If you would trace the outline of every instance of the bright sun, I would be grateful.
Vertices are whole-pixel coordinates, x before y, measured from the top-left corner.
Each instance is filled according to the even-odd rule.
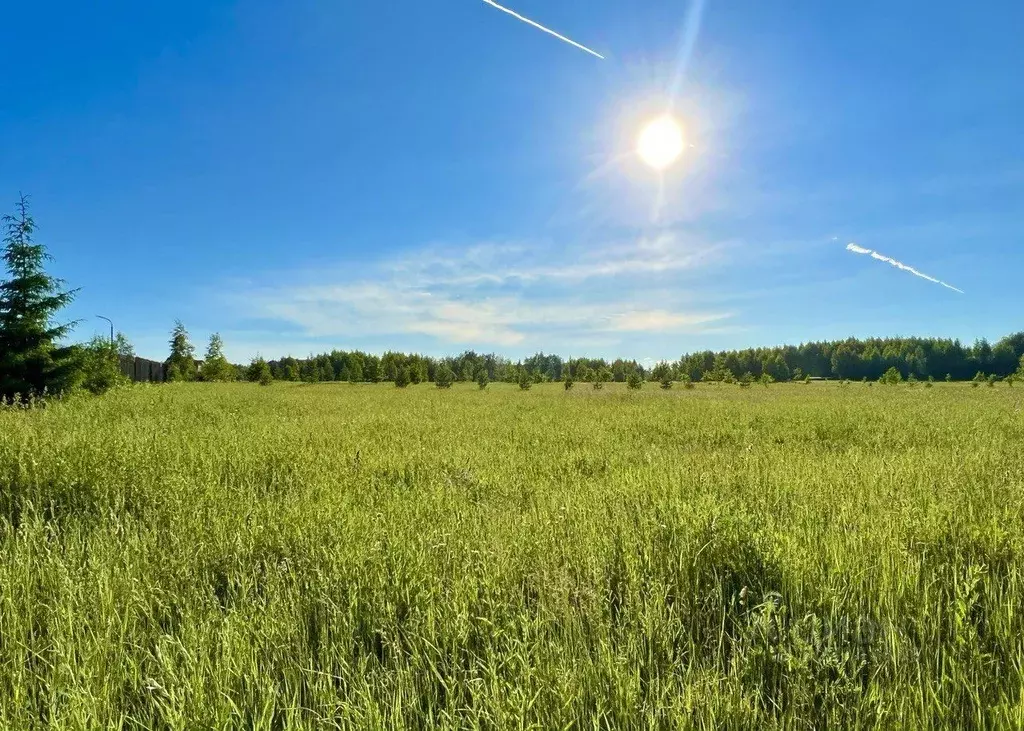
[[[650,122],[644,127],[638,139],[637,146],[637,153],[644,162],[655,170],[664,170],[677,160],[682,153],[684,148],[683,131],[677,121],[669,115],[665,115]]]

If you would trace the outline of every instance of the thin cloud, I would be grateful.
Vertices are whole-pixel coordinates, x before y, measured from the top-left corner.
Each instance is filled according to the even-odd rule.
[[[229,298],[252,319],[285,324],[295,337],[344,341],[406,335],[423,335],[441,343],[474,346],[554,348],[573,340],[609,340],[631,333],[696,333],[720,331],[722,323],[733,317],[730,311],[709,311],[684,302],[688,295],[679,284],[678,273],[721,258],[717,248],[683,241],[678,236],[662,235],[619,245],[595,247],[568,257],[550,246],[477,245],[462,252],[421,252],[387,263],[354,280],[340,271],[336,277],[322,275],[287,284],[238,288]],[[656,291],[652,286],[657,276],[674,272],[673,285]]]

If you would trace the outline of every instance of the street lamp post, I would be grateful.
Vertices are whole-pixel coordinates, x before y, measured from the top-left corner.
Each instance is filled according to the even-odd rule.
[[[97,315],[98,318],[107,321],[110,325],[110,336],[111,344],[113,345],[115,341],[114,332],[114,327],[113,323],[109,318],[102,316]]]

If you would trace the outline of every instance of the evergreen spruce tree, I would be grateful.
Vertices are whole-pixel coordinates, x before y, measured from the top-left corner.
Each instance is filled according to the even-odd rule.
[[[56,393],[72,387],[79,365],[73,349],[56,345],[76,323],[55,324],[54,319],[57,313],[71,302],[76,292],[64,290],[62,281],[45,274],[44,263],[50,259],[44,246],[32,242],[35,224],[28,210],[28,198],[22,195],[16,207],[16,215],[3,215],[4,234],[2,255],[9,277],[0,283],[0,398],[9,399],[17,394],[24,400],[33,394]]]

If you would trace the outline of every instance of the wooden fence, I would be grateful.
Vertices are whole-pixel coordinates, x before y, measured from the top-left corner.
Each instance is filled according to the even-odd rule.
[[[167,368],[165,363],[137,357],[120,357],[120,364],[121,372],[135,382],[163,382],[167,380]]]

